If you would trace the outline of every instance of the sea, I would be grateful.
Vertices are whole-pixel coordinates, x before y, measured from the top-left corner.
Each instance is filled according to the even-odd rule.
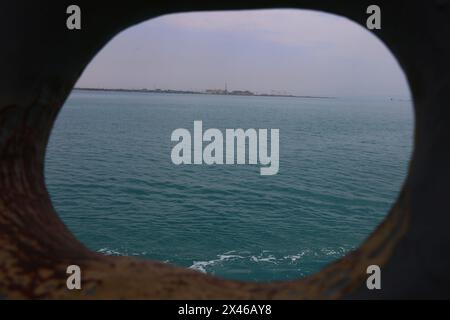
[[[316,98],[190,94],[80,90],[74,89],[58,116],[50,137],[45,163],[46,185],[55,208],[62,220],[81,242],[94,251],[107,255],[125,255],[145,259],[157,260],[225,278],[249,281],[267,281],[296,279],[315,272],[359,246],[384,218],[398,195],[406,174],[412,149],[413,129],[412,102],[408,99],[393,99],[389,97],[354,98]],[[260,176],[260,165],[174,165],[170,153],[176,142],[171,141],[171,133],[178,128],[185,128],[192,132],[195,120],[201,120],[204,128],[279,129],[279,170],[276,175]]]

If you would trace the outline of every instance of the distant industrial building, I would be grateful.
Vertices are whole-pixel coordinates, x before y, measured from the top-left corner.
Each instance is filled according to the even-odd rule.
[[[248,96],[250,95],[254,95],[254,93],[250,91],[246,90],[240,90],[228,91],[227,87],[227,83],[225,83],[225,88],[223,89],[207,89],[205,92],[205,93],[210,94],[214,94],[225,95],[229,94],[230,95],[244,95]]]

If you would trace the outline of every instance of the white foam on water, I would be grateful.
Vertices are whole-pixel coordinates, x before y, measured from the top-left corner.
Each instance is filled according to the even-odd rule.
[[[252,254],[248,251],[238,252],[240,251],[229,251],[223,254],[219,254],[214,259],[202,261],[193,261],[193,264],[188,268],[204,273],[209,273],[213,267],[214,267],[227,262],[232,262],[238,260],[246,260],[250,263],[264,263],[277,264],[286,263],[286,261],[291,264],[300,264],[303,258],[307,256],[313,256],[317,257],[324,256],[334,256],[337,258],[342,256],[352,249],[347,249],[343,247],[339,247],[337,248],[322,248],[314,250],[309,249],[305,249],[297,253],[289,255],[285,255],[281,257],[277,257],[275,252],[271,252],[270,250],[262,250],[258,255]]]
[[[206,268],[212,266],[213,266],[224,261],[231,260],[241,259],[246,258],[240,255],[230,254],[234,251],[230,251],[223,254],[217,255],[217,259],[213,259],[208,261],[194,261],[192,265],[188,268],[199,271],[203,273],[207,273],[207,272]]]
[[[225,253],[216,255],[216,257],[210,260],[205,260],[195,261],[187,268],[204,273],[213,273],[214,267],[239,260],[247,261],[249,264],[254,263],[262,263],[279,264],[286,263],[298,265],[300,266],[304,257],[312,256],[316,257],[333,256],[337,258],[342,256],[353,248],[336,247],[338,248],[335,248],[304,249],[297,253],[277,257],[276,253],[269,250],[263,250],[258,254],[253,254],[248,251],[240,251],[234,250],[225,252]],[[105,247],[96,251],[105,255],[118,256],[138,256],[147,255],[147,251],[139,252],[134,252],[130,253],[126,250],[122,251]],[[171,260],[165,260],[164,263],[171,263]]]
[[[115,249],[105,248],[107,247],[97,250],[98,253],[101,253],[105,255],[118,256],[140,256],[145,255],[148,253],[146,251],[140,252],[129,252],[126,250],[123,252],[122,252],[117,249]]]
[[[105,255],[110,255],[117,256],[124,255],[118,251],[117,251],[113,249],[106,248],[102,248],[96,251],[99,253],[101,253]]]

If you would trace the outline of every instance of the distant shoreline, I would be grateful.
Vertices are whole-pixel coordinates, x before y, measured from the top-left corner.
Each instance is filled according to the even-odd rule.
[[[147,89],[124,89],[102,88],[82,88],[76,87],[75,90],[86,91],[104,91],[127,92],[155,93],[178,94],[191,94],[214,95],[218,95],[241,96],[247,96],[270,97],[282,97],[303,98],[326,99],[337,99],[336,97],[320,96],[297,95],[283,94],[258,94],[247,91],[230,92],[224,93],[194,91],[176,90],[169,89],[165,90],[161,89],[153,89],[155,90]]]

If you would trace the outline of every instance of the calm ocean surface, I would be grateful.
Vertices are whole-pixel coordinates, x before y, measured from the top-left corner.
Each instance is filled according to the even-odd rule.
[[[46,182],[53,202],[62,219],[77,237],[91,249],[107,254],[136,256],[160,260],[228,278],[259,281],[292,279],[312,273],[359,245],[382,220],[396,197],[405,176],[412,145],[413,120],[411,102],[386,99],[321,99],[169,94],[81,91],[74,90],[59,115],[51,136],[46,158]],[[280,128],[280,170],[276,176],[260,176],[259,165],[174,166],[169,155],[174,144],[169,138],[175,128],[186,128],[193,132],[193,120],[203,120],[203,128]]]

